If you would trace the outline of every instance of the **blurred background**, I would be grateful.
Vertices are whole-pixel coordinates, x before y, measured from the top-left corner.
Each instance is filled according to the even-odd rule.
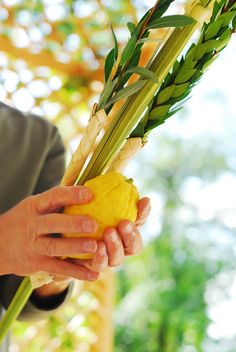
[[[191,98],[180,113],[169,120],[152,134],[147,145],[129,165],[125,175],[134,177],[141,194],[150,196],[152,201],[152,212],[149,220],[142,230],[145,246],[141,256],[127,259],[125,265],[117,271],[115,320],[115,352],[236,352],[236,338],[236,146],[235,137],[236,133],[235,80],[236,41],[235,37],[194,90]],[[126,22],[135,21],[156,1],[146,0],[133,1],[129,0],[114,1],[100,0],[75,1],[47,0],[0,0],[0,100],[21,110],[42,116],[58,126],[68,151],[67,160],[78,143],[88,120],[92,105],[96,102],[103,86],[103,71],[104,59],[112,45],[110,23],[114,28],[121,46],[125,43],[128,37]],[[35,324],[16,323],[10,352],[73,351],[83,352],[94,351],[92,346],[96,340],[96,330],[91,323],[93,314],[99,309],[98,291],[89,289],[78,283],[70,302],[46,321]],[[184,3],[179,1],[171,8],[174,13],[181,13]],[[143,60],[147,59],[153,49],[152,45],[145,45]],[[165,37],[165,30],[157,35]]]

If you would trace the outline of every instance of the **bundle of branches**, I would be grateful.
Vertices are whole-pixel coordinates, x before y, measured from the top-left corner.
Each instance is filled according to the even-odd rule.
[[[185,15],[162,16],[174,0],[159,0],[143,17],[138,24],[128,23],[128,27],[131,36],[127,44],[119,56],[117,40],[113,28],[114,47],[108,54],[105,64],[105,81],[104,88],[98,103],[94,106],[88,126],[77,150],[74,155],[62,181],[62,185],[83,184],[87,180],[110,170],[122,171],[127,163],[147,141],[149,133],[178,111],[206,70],[228,43],[236,27],[236,0],[222,0],[218,1],[210,0],[188,0]],[[35,287],[45,283],[45,274],[42,281],[38,284],[38,278],[32,278],[25,278],[22,283],[0,325],[0,343],[3,338],[20,312]],[[149,39],[149,35],[152,30],[164,27],[175,27],[167,41],[159,45],[146,67],[140,67],[139,62],[143,46]],[[197,42],[191,45],[184,56],[179,61],[178,59],[198,27],[201,29],[200,36]],[[91,151],[95,144],[98,136],[105,126],[105,132],[91,157]],[[122,105],[112,118],[108,118],[113,111],[114,104],[122,100]],[[128,84],[133,74],[141,76],[135,83]]]

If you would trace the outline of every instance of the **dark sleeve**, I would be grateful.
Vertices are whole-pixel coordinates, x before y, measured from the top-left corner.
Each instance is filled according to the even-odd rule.
[[[44,191],[59,184],[64,173],[65,163],[65,149],[63,145],[61,137],[58,132],[57,128],[51,125],[48,125],[50,135],[47,154],[46,154],[44,162],[40,171],[36,186],[33,193],[36,194]],[[22,311],[19,317],[19,320],[40,320],[46,318],[49,314],[59,307],[70,297],[73,285],[72,283],[68,289],[60,294],[46,298],[39,298],[32,294],[28,302]],[[0,276],[0,303],[6,310],[23,278],[13,275]]]
[[[54,125],[51,134],[51,141],[48,153],[42,168],[39,176],[38,181],[34,190],[34,194],[40,193],[53,187],[54,186],[59,185],[64,173],[65,169],[65,149],[60,135],[57,129]]]
[[[56,309],[62,306],[68,299],[71,295],[73,287],[73,281],[66,290],[59,294],[45,298],[38,298],[33,292],[29,300],[18,318],[19,320],[24,321],[34,321],[41,320],[47,318],[49,314],[53,313]],[[0,300],[3,307],[7,309],[14,295],[23,279],[24,278],[13,275],[5,275],[0,277]]]

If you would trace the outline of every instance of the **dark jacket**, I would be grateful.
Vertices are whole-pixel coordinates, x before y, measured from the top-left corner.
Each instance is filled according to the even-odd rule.
[[[64,147],[60,136],[55,126],[38,117],[23,114],[16,110],[0,103],[0,210],[0,214],[5,212],[27,196],[42,192],[58,184],[62,177],[64,170]],[[70,294],[72,285],[70,288],[61,294],[51,299],[40,300],[32,295],[21,314],[18,320],[26,320],[30,321],[43,319],[64,303]],[[0,320],[3,315],[23,278],[11,275],[0,276]],[[9,336],[0,347],[0,352],[8,352]]]

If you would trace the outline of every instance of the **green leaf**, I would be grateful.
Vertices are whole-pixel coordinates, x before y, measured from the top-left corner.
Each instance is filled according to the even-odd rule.
[[[162,104],[167,101],[169,100],[169,99],[172,95],[175,89],[175,85],[172,85],[168,87],[161,91],[160,92],[158,95],[157,99],[157,103],[158,105]]]
[[[191,69],[195,67],[198,62],[196,61],[198,60],[192,60],[194,61],[186,59],[185,60],[181,69],[183,70],[187,69]]]
[[[160,106],[152,110],[149,116],[149,120],[157,120],[165,116],[168,112],[171,107],[171,104],[166,105]]]
[[[154,38],[143,38],[139,40],[138,39],[138,44],[142,43],[143,45],[143,43],[152,42],[162,42],[163,41],[163,37],[162,39]]]
[[[197,70],[193,76],[192,75],[191,82],[195,82],[193,83],[195,84],[199,81],[203,74],[204,73],[200,70]]]
[[[105,81],[107,82],[108,79],[111,73],[113,67],[115,63],[115,49],[113,48],[109,53],[107,56],[105,63],[105,69],[104,67],[105,75]]]
[[[231,2],[231,10],[236,10],[236,5],[235,1],[233,2]]]
[[[172,73],[172,75],[176,75],[178,72],[183,62],[182,60],[180,61],[176,61],[173,66]]]
[[[182,106],[177,108],[176,108],[168,112],[166,116],[165,115],[165,120],[172,116],[181,110],[182,110],[183,107]]]
[[[188,51],[186,55],[186,59],[192,60],[195,59],[196,51],[197,53],[197,48],[196,44],[193,44]]]
[[[203,72],[205,72],[212,63],[213,65],[213,63],[217,58],[217,56],[214,57],[210,60],[205,63],[202,69]]]
[[[219,40],[213,39],[212,39],[208,41],[208,47],[207,51],[208,53],[217,48],[219,44]]]
[[[145,80],[140,80],[136,82],[124,88],[123,88],[118,92],[108,101],[107,105],[113,104],[122,99],[124,99],[137,92],[141,89],[143,88],[147,81]]]
[[[145,135],[149,133],[150,131],[159,126],[165,123],[165,121],[173,115],[175,114],[183,108],[181,107],[179,107],[167,113],[162,119],[158,120],[150,120],[145,128]]]
[[[142,51],[140,47],[137,46],[134,53],[127,66],[127,70],[128,69],[132,67],[137,67],[138,64],[141,56]]]
[[[175,80],[176,85],[177,84],[180,84],[188,81],[194,74],[197,70],[195,69],[188,69],[183,72],[180,72],[177,76]]]
[[[155,73],[148,69],[144,67],[132,67],[134,68],[129,68],[125,73],[125,74],[134,73],[139,75],[143,78],[145,78],[152,81],[156,83],[159,83],[159,81]]]
[[[196,60],[199,60],[207,53],[209,44],[210,43],[206,42],[205,43],[198,45],[197,46],[197,51],[195,57]]]
[[[172,97],[178,97],[182,95],[188,88],[190,86],[190,82],[188,82],[186,83],[180,84],[175,86],[174,92],[172,93]]]
[[[232,26],[235,31],[236,28],[236,15],[235,15],[232,22]]]
[[[159,126],[165,123],[165,118],[161,118],[163,119],[153,120],[149,120],[146,126],[145,127],[145,135],[147,135],[150,131]]]
[[[181,27],[192,24],[196,21],[192,18],[187,16],[181,15],[172,15],[170,16],[165,16],[159,19],[152,21],[147,27],[147,29],[161,28],[168,27],[173,27],[178,28],[176,27]]]
[[[133,34],[129,40],[122,53],[120,61],[120,65],[123,66],[124,66],[127,61],[131,58],[135,50],[135,49],[137,42],[137,36]]]
[[[216,22],[210,23],[206,31],[204,38],[204,40],[207,40],[211,39],[216,36],[219,31],[221,27],[223,22],[222,21],[218,19]]]
[[[214,22],[219,14],[225,3],[225,0],[222,0],[218,2],[216,1],[214,4],[212,16],[210,21],[213,22]]]
[[[217,47],[217,51],[219,51],[223,49],[229,42],[231,38],[231,31],[228,27],[222,34],[219,39],[218,43],[219,43]]]
[[[127,67],[127,71],[129,68],[136,67],[137,67],[138,64],[140,59],[141,53],[141,48],[138,47],[140,46],[137,46],[134,53],[132,57],[128,63]],[[119,89],[123,88],[123,87],[127,82],[132,75],[132,73],[128,74],[124,74],[123,78],[121,80],[119,87]]]
[[[129,22],[128,21],[127,26],[131,34],[131,36],[134,32],[136,27],[134,23],[133,22]]]
[[[145,127],[147,123],[149,115],[149,109],[147,109],[143,117],[140,122],[139,122],[137,126],[132,132],[130,136],[131,137],[139,137],[143,138],[145,133]]]
[[[222,21],[222,27],[228,26],[232,20],[236,13],[236,11],[231,11],[220,15],[217,19]]]
[[[143,24],[148,16],[151,10],[149,9],[143,16],[137,25],[135,29],[134,34],[137,38],[138,37]]]
[[[116,62],[118,55],[118,44],[117,40],[113,27],[111,26],[112,33],[114,42],[114,52],[115,62]]]
[[[151,20],[152,21],[156,19],[161,17],[166,11],[170,5],[174,0],[162,0],[164,1],[160,1],[156,10],[152,15]]]
[[[104,88],[102,93],[101,93],[98,105],[99,109],[101,109],[106,103],[112,93],[114,87],[118,80],[118,76],[115,80],[108,79],[108,81]]]

